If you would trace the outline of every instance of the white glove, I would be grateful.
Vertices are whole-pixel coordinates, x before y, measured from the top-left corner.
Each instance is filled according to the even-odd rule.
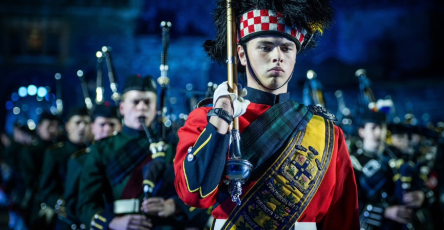
[[[233,117],[238,117],[242,115],[246,112],[247,108],[251,101],[241,98],[247,95],[247,90],[244,88],[239,84],[238,85],[238,93],[239,97],[237,97],[234,93],[230,93],[228,89],[228,85],[227,81],[225,81],[218,86],[214,93],[213,100],[213,106],[215,106],[217,101],[220,97],[226,96],[230,96],[231,100],[232,100],[233,110]]]

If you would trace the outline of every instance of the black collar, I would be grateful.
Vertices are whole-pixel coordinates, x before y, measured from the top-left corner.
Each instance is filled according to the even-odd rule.
[[[72,142],[68,139],[65,143],[66,143],[66,145],[77,149],[81,149],[86,148],[86,145],[85,144],[81,144],[79,145]]]
[[[276,104],[286,102],[286,101],[290,100],[290,94],[289,92],[277,95],[259,90],[253,88],[247,87],[246,86],[248,94],[243,98],[246,99],[253,103],[259,104],[263,104],[267,105],[272,106]]]
[[[146,136],[145,132],[142,130],[137,130],[130,128],[125,125],[124,125],[122,129],[122,133],[126,134],[127,135],[133,137],[137,137]]]

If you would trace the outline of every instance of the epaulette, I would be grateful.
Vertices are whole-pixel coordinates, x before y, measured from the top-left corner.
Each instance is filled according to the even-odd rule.
[[[334,114],[333,114],[325,108],[321,106],[315,105],[309,105],[308,108],[313,114],[320,116],[333,122],[337,122],[338,121]]]
[[[65,145],[64,144],[63,142],[59,142],[56,144],[52,145],[47,148],[48,151],[51,151],[56,149],[61,148]]]
[[[205,107],[209,106],[209,105],[213,104],[213,97],[208,97],[210,98],[206,98],[202,100],[198,103],[197,102],[196,108]]]
[[[88,148],[90,147],[79,150],[75,152],[71,155],[71,159],[74,159],[85,154],[88,154],[90,152],[90,148]]]

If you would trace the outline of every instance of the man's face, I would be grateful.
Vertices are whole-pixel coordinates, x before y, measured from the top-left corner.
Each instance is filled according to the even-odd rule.
[[[89,141],[89,137],[91,136],[91,130],[90,128],[91,118],[88,116],[75,115],[70,118],[65,127],[68,134],[68,139],[75,144],[76,144],[80,145],[85,143],[85,141]]]
[[[37,128],[37,131],[40,138],[45,141],[50,141],[58,137],[60,133],[59,128],[59,122],[56,120],[50,120],[46,119],[42,121],[41,121]]]
[[[359,128],[359,134],[363,141],[364,148],[367,148],[367,150],[377,151],[380,145],[381,145],[382,135],[382,126],[379,124],[370,122],[366,122],[363,128]]]
[[[100,117],[96,117],[94,121],[91,125],[91,129],[94,136],[94,140],[99,140],[107,137],[112,135],[116,131],[120,131],[122,127],[121,123],[120,122],[117,118],[110,118],[99,116]]]
[[[290,77],[293,71],[296,61],[297,48],[295,43],[283,37],[267,35],[268,36],[258,36],[247,42],[247,48],[250,64],[260,82],[266,87],[270,89],[274,89],[282,86]],[[245,52],[242,46],[238,46],[239,57],[242,65],[245,66],[247,65]],[[265,90],[260,87],[251,75],[247,69],[248,86]],[[288,87],[284,86],[285,91],[285,93]]]
[[[412,146],[418,146],[420,144],[421,140],[421,135],[416,133],[414,133],[411,135],[410,144]]]
[[[392,134],[391,137],[392,142],[393,146],[394,146],[398,149],[404,153],[408,153],[409,149],[408,135],[406,133],[404,134]]]
[[[157,108],[157,97],[154,92],[146,91],[142,91],[132,90],[125,93],[124,99],[120,104],[120,111],[124,118],[124,122],[127,127],[137,130],[143,130],[143,127],[139,120],[139,117],[145,117],[145,125],[150,126],[154,119],[156,114]]]
[[[31,144],[32,140],[32,135],[29,134],[23,131],[16,127],[14,127],[13,134],[14,141],[20,144],[27,145]]]

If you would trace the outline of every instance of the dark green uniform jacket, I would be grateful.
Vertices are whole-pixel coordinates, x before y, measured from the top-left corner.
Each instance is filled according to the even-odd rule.
[[[39,139],[35,141],[34,140],[33,145],[23,149],[21,153],[21,161],[20,165],[26,187],[34,191],[38,190],[39,186],[39,182],[38,178],[41,173],[43,163],[44,155],[46,149],[54,144],[53,142],[49,141],[44,141]]]
[[[65,221],[64,229],[77,229],[80,227],[84,228],[85,225],[82,225],[77,213],[76,214],[77,209],[79,182],[81,173],[89,152],[91,148],[85,148],[73,153],[68,161],[67,168],[67,176],[65,185],[65,189],[63,198],[65,202],[65,211],[63,220]]]
[[[40,204],[42,203],[39,191],[40,183],[39,177],[41,174],[43,162],[44,154],[47,148],[55,144],[51,141],[44,141],[40,139],[36,139],[32,144],[33,145],[22,149],[20,157],[20,168],[25,186],[26,188],[26,192],[21,202],[22,206],[27,211],[28,222],[30,226],[41,225],[43,224],[37,222],[38,220],[38,213],[40,209]]]
[[[149,144],[145,133],[124,127],[123,131],[115,136],[101,140],[92,145],[81,174],[77,207],[77,213],[79,214],[81,222],[94,229],[108,229],[108,225],[115,216],[113,207],[114,201],[134,198],[139,200],[140,205],[143,197],[142,186],[143,179],[142,174],[143,166],[147,164],[151,159],[151,154],[149,150]],[[206,210],[195,211],[186,205],[179,199],[175,193],[174,185],[172,183],[168,190],[174,194],[173,197],[177,205],[182,211],[182,215],[178,217],[163,219],[162,222],[166,222],[170,224],[177,223],[190,214],[194,216],[198,213],[206,212]],[[172,155],[174,151],[168,151],[164,159],[173,159]],[[135,208],[140,213],[140,206]],[[156,218],[161,219],[158,217],[150,217],[151,219]],[[174,175],[172,169],[170,174]],[[163,198],[170,198],[171,196]]]
[[[64,141],[52,146],[47,149],[44,155],[44,160],[41,177],[40,186],[42,200],[46,205],[48,207],[54,208],[56,205],[59,199],[63,198],[63,194],[64,190],[67,171],[67,163],[71,155],[75,152],[86,147],[82,146],[76,145],[69,141]]]

